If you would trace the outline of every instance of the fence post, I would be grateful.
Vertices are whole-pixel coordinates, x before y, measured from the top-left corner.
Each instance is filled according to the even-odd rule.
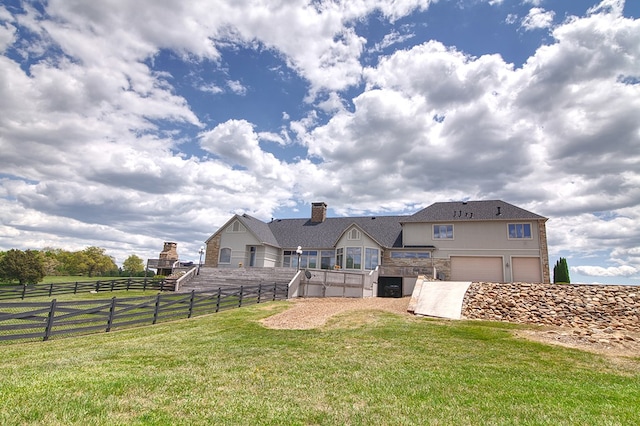
[[[55,311],[56,305],[56,299],[52,299],[51,305],[47,320],[43,338],[43,341],[47,341],[49,338],[51,334],[52,329],[54,322]]]
[[[261,300],[262,287],[262,283],[259,283],[258,294],[257,303],[259,304]]]
[[[128,278],[127,282],[126,291],[129,291],[130,286],[131,282],[131,278]]]
[[[113,292],[115,284],[115,280],[111,280],[110,289],[111,292]]]
[[[273,299],[271,300],[275,301],[277,297],[277,282],[274,282],[273,295]]]
[[[26,289],[27,285],[25,284],[23,284],[23,286],[22,297],[20,297],[24,300],[26,293]]]
[[[156,299],[154,313],[153,320],[152,324],[156,324],[158,316],[159,311],[160,299],[160,293],[158,293]]]
[[[189,307],[188,318],[191,318],[192,316],[195,293],[195,289],[191,291],[190,302]]]
[[[100,280],[96,281],[95,290],[97,292],[99,291],[100,285],[100,281],[98,281]]]
[[[219,287],[218,290],[217,296],[216,309],[215,311],[216,313],[219,312],[220,305],[221,293],[221,287]]]
[[[143,291],[146,291],[147,282],[147,278],[145,277],[143,285]]]
[[[240,289],[239,300],[238,307],[241,307],[242,305],[243,291],[243,287],[241,284]]]
[[[109,312],[109,316],[107,324],[106,332],[109,332],[111,329],[113,321],[115,311],[116,301],[116,297],[113,297],[111,303]]]
[[[51,297],[53,289],[53,283],[50,283],[49,290],[49,297]]]
[[[77,294],[78,283],[76,280],[74,287],[74,294]]]

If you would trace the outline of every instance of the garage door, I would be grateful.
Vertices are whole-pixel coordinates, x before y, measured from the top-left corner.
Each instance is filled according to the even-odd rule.
[[[538,283],[542,282],[541,275],[540,257],[512,257],[513,279],[514,282],[523,282]]]
[[[476,281],[499,282],[503,282],[503,270],[501,257],[468,257],[456,256],[451,258],[451,281]]]

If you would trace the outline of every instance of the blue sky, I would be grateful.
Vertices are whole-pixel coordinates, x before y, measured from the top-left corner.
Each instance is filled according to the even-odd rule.
[[[640,283],[640,3],[635,1],[467,0],[356,0],[263,2],[228,0],[202,1],[54,0],[47,2],[4,0],[0,9],[0,249],[54,246],[76,251],[92,244],[103,247],[121,263],[129,254],[155,258],[165,241],[176,241],[181,258],[196,259],[201,244],[234,213],[247,213],[263,219],[308,216],[311,202],[326,201],[330,215],[410,214],[434,202],[467,199],[501,199],[546,216],[552,265],[560,255],[568,258],[573,282]]]

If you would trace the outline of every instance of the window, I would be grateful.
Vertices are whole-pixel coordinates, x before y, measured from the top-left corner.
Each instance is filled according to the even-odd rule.
[[[338,248],[336,252],[336,265],[339,267],[343,267],[344,253],[344,249],[342,248]]]
[[[346,247],[346,260],[345,269],[362,269],[362,247]]]
[[[302,251],[300,258],[300,268],[317,268],[317,251],[313,250],[314,251]],[[283,267],[287,267],[298,268],[298,255],[296,251],[290,250],[285,250],[283,253]]]
[[[531,224],[527,223],[522,224],[508,224],[508,235],[509,239],[532,239],[531,230]]]
[[[392,251],[390,255],[391,259],[427,259],[431,257],[431,252],[418,252],[396,251]]]
[[[317,251],[303,251],[301,256],[300,259],[300,268],[310,268],[314,269],[317,268]]]
[[[283,253],[283,267],[297,267],[297,255],[295,251],[289,251],[285,250]]]
[[[223,248],[220,250],[219,257],[219,263],[222,264],[227,264],[231,263],[231,249],[229,248]]]
[[[378,259],[379,251],[378,249],[370,248],[365,248],[365,269],[370,270],[374,270],[378,265]]]
[[[436,239],[453,239],[453,227],[452,223],[447,225],[433,225],[433,238]]]
[[[332,250],[324,250],[322,251],[321,252],[321,269],[333,269],[335,265],[335,252]]]
[[[255,246],[251,246],[250,249],[249,266],[252,267],[256,266],[255,263],[256,263],[256,259],[257,249]]]
[[[347,235],[348,240],[359,240],[361,239],[361,235],[360,231],[354,228],[348,232],[348,237]]]

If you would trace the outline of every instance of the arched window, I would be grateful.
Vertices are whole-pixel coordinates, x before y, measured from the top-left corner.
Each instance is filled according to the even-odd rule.
[[[220,250],[219,259],[219,263],[222,264],[227,264],[231,263],[231,249],[229,248],[223,248]]]

